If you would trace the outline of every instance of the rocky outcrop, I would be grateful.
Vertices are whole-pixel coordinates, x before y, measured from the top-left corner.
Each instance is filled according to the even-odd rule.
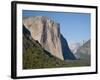
[[[50,52],[52,55],[62,60],[67,59],[75,59],[74,55],[72,54],[67,44],[66,40],[62,36],[60,32],[60,24],[55,22],[49,18],[45,16],[36,16],[34,17],[23,17],[23,23],[25,27],[29,30],[33,39],[38,41],[46,51]]]
[[[75,56],[79,59],[90,59],[91,51],[90,47],[90,43],[91,41],[89,39],[88,41],[84,43],[81,47],[78,48],[76,54],[75,52]]]

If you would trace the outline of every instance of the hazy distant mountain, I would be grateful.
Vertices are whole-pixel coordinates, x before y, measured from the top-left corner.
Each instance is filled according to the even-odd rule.
[[[90,45],[91,47],[90,43],[91,41],[89,39],[88,41],[84,43],[81,47],[78,48],[76,54],[75,52],[75,56],[79,59],[90,59],[91,55],[91,50]]]
[[[75,59],[76,59],[72,52],[70,50],[68,46],[68,44],[64,37],[61,35],[60,30],[60,24],[55,22],[49,18],[45,16],[37,16],[33,17],[23,17],[23,22],[24,26],[28,29],[30,33],[32,38],[37,41],[38,41],[41,46],[52,55],[62,60],[67,59],[72,59],[70,60]]]
[[[75,43],[69,43],[69,47],[71,51],[75,54],[77,50],[82,44],[77,42]]]

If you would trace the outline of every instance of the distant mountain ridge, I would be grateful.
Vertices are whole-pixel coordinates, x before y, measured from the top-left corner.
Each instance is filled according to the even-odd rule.
[[[74,54],[75,54],[77,50],[82,44],[77,42],[72,42],[74,43],[69,43],[69,47]]]
[[[90,49],[91,44],[91,40],[88,40],[88,41],[83,44],[83,45],[78,48],[76,54],[75,52],[75,56],[79,59],[90,59],[91,55],[91,47]]]
[[[31,35],[31,36],[33,39],[38,41],[45,50],[49,52],[54,56],[62,60],[68,60],[66,59],[71,60],[76,59],[72,52],[70,50],[68,46],[68,44],[66,40],[62,35],[60,32],[60,24],[55,22],[49,18],[45,16],[36,16],[34,17],[23,17],[23,24],[29,31]]]

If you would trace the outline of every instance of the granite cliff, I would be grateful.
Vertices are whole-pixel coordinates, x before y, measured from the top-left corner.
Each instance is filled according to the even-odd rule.
[[[49,18],[45,16],[37,16],[33,17],[23,17],[23,25],[29,30],[31,35],[33,39],[39,42],[43,48],[54,56],[62,60],[69,59],[76,59],[72,52],[70,50],[68,46],[67,42],[63,36],[61,35],[60,30],[60,25],[61,24],[57,23]]]

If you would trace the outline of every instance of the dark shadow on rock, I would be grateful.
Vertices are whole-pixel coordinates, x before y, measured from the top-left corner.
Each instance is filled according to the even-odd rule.
[[[30,32],[29,32],[27,28],[26,30],[26,28],[23,24],[23,34],[27,37],[31,36]]]
[[[62,49],[64,60],[75,60],[76,59],[74,55],[69,48],[68,44],[66,40],[63,36],[62,33],[60,37],[61,39],[61,43]]]

